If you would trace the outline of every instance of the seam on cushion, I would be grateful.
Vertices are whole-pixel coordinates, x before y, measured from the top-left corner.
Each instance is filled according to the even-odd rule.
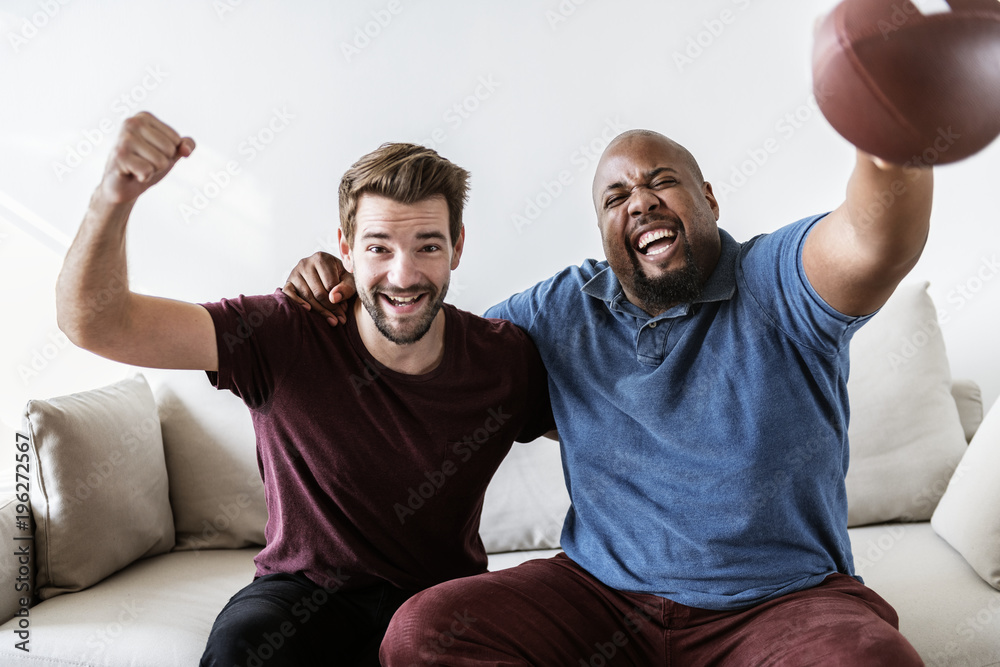
[[[40,556],[46,567],[46,572],[51,584],[52,572],[50,557],[51,552],[50,537],[50,517],[49,512],[51,504],[42,473],[41,458],[38,453],[35,436],[37,428],[30,417],[30,408],[33,401],[29,401],[25,414],[28,423],[29,441],[34,456],[37,482],[45,502],[45,508],[42,516],[46,538],[41,553],[36,555],[36,564]],[[38,580],[38,572],[35,571],[35,588],[32,592],[32,597],[40,598],[39,591],[41,587]],[[35,508],[31,506],[32,512],[32,517],[35,521],[37,531],[38,522],[35,516]],[[37,535],[33,535],[33,544],[38,550],[38,542]]]

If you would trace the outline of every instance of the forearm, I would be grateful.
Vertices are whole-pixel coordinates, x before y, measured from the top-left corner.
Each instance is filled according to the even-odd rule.
[[[933,171],[927,168],[907,168],[876,161],[859,151],[856,166],[848,184],[845,221],[850,227],[857,251],[871,263],[876,277],[891,281],[901,279],[918,260],[928,237],[933,194]]]
[[[57,319],[59,326],[76,345],[93,350],[114,343],[127,327],[129,302],[131,295],[128,285],[125,244],[126,228],[133,202],[115,204],[106,202],[98,189],[92,198],[86,215],[67,254],[57,282]]]
[[[929,169],[907,169],[883,163],[876,164],[869,156],[859,152],[856,166],[849,181],[846,201],[817,225],[806,240],[803,252],[803,264],[808,278],[813,287],[826,302],[841,313],[851,316],[866,315],[878,310],[886,301],[899,283],[918,261],[927,238],[932,199],[933,174]]]

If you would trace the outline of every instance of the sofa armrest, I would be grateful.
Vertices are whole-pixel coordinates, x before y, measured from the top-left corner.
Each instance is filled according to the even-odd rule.
[[[967,442],[970,442],[984,419],[984,410],[981,389],[974,381],[966,379],[954,379],[952,383],[951,392],[957,406],[961,422]]]
[[[24,517],[18,511],[18,505],[25,504],[19,502],[15,495],[8,492],[0,496],[0,624],[6,622],[32,603],[32,575],[34,571],[34,549],[32,540],[19,539],[31,534],[17,527],[18,516]],[[22,550],[27,554],[22,557],[17,554]],[[29,516],[26,523],[32,524]]]

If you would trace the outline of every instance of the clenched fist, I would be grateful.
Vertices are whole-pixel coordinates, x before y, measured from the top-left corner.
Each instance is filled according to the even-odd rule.
[[[125,121],[108,162],[100,188],[101,196],[109,203],[115,204],[133,202],[144,192],[163,178],[180,158],[189,156],[195,148],[195,142],[189,137],[182,137],[170,127],[148,112],[140,112]]]

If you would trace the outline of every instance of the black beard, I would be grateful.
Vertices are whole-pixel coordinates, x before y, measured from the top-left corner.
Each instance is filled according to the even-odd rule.
[[[428,332],[443,304],[448,290],[448,284],[446,283],[439,294],[435,295],[432,287],[428,285],[430,294],[430,298],[434,298],[424,318],[419,321],[408,331],[401,331],[392,328],[378,298],[379,291],[374,291],[370,294],[363,290],[358,290],[358,296],[371,317],[378,331],[391,342],[400,345],[407,345],[418,341]]]
[[[691,247],[683,233],[680,233],[676,242],[683,242],[684,248],[685,265],[679,269],[652,279],[646,275],[634,249],[629,244],[627,248],[633,269],[632,291],[643,309],[650,313],[660,313],[679,303],[692,302],[700,296],[702,291],[702,280],[701,273],[696,265]]]

